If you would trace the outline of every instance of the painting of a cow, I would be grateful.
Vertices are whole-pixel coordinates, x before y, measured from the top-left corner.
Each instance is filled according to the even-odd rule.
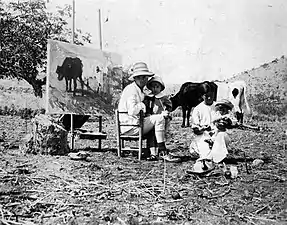
[[[246,91],[247,89],[245,81],[241,80],[237,80],[237,81],[230,82],[218,81],[215,82],[218,88],[217,93],[217,100],[226,99],[227,99],[233,103],[234,107],[233,109],[239,123],[243,123],[243,117],[244,113],[251,113],[251,111],[247,100]]]
[[[207,93],[211,93],[210,94],[213,99],[216,99],[216,91],[217,87],[215,83],[213,82],[206,81],[199,83],[187,82],[183,84],[178,92],[173,96],[170,99],[172,103],[172,111],[174,111],[177,107],[181,106],[182,107],[182,111],[183,121],[181,127],[185,127],[185,122],[186,120],[186,125],[187,127],[191,126],[189,121],[192,108],[196,106],[203,101],[203,100],[202,96]]]
[[[84,93],[83,87],[84,89],[84,83],[82,77],[83,69],[83,65],[81,59],[77,58],[79,57],[74,58],[70,57],[66,57],[64,61],[63,62],[62,66],[57,66],[56,72],[58,75],[58,80],[60,81],[64,79],[62,78],[65,78],[66,86],[66,91],[68,92],[72,92],[72,80],[73,82],[73,87],[74,85],[73,92],[73,96],[77,95],[76,94],[77,84],[77,80],[78,78],[81,84],[82,97]]]

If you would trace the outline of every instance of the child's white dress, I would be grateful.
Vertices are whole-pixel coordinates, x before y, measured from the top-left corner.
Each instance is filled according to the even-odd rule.
[[[190,147],[190,152],[197,152],[200,156],[199,160],[206,159],[212,160],[216,163],[220,162],[227,156],[228,152],[227,147],[230,142],[229,136],[226,132],[218,131],[214,124],[211,122],[219,116],[214,110],[214,106],[206,106],[202,101],[198,106],[194,108],[192,115],[193,123],[196,126],[211,126],[211,131],[205,131],[201,134],[197,135],[193,133],[192,140]],[[212,147],[205,141],[209,139],[213,141]]]

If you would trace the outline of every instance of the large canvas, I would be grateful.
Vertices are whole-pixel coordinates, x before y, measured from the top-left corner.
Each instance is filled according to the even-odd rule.
[[[121,57],[119,54],[106,52],[96,49],[52,40],[48,40],[47,76],[46,97],[46,112],[50,114],[100,114],[107,113],[111,107],[114,83],[113,79],[117,76],[113,76],[114,72],[114,68],[121,64]]]

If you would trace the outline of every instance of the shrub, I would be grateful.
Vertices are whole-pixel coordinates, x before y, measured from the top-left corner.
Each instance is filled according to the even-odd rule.
[[[258,113],[270,116],[276,116],[281,117],[287,114],[287,108],[286,104],[277,103],[273,102],[263,102],[263,103],[256,106],[254,108]]]
[[[269,64],[267,63],[265,63],[261,66],[265,69],[268,69],[269,68]]]
[[[3,107],[3,109],[0,105],[0,115],[5,116],[19,116],[23,119],[30,119],[34,117],[38,114],[43,114],[45,113],[45,109],[41,108],[41,109],[21,108],[17,109],[13,103],[10,107],[6,106]]]
[[[276,59],[273,60],[272,63],[277,63],[278,61],[277,57]]]
[[[253,117],[258,118],[263,118],[264,116],[264,120],[269,120],[269,118],[272,118],[272,121],[277,118],[286,116],[287,110],[287,106],[281,100],[279,96],[273,96],[267,97],[267,95],[263,93],[260,93],[250,97],[250,101],[252,106],[252,111],[254,111],[256,116]],[[264,115],[263,117],[261,116]]]

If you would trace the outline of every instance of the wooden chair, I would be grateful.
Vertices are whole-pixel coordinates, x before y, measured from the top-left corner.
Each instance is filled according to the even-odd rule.
[[[119,119],[121,113],[122,114],[127,114],[127,112],[121,112],[117,110],[115,112],[116,121],[117,133],[117,145],[118,143],[117,149],[118,155],[120,158],[124,150],[125,151],[137,151],[138,153],[138,159],[141,160],[141,156],[143,151],[143,141],[147,139],[146,138],[143,134],[143,126],[144,116],[143,111],[140,111],[140,115],[139,122],[137,125],[133,124],[122,124]],[[123,126],[130,126],[137,127],[139,130],[139,134],[137,135],[126,135],[121,132],[121,127],[125,127]],[[138,146],[136,147],[125,147],[125,141],[136,141],[138,142]]]

